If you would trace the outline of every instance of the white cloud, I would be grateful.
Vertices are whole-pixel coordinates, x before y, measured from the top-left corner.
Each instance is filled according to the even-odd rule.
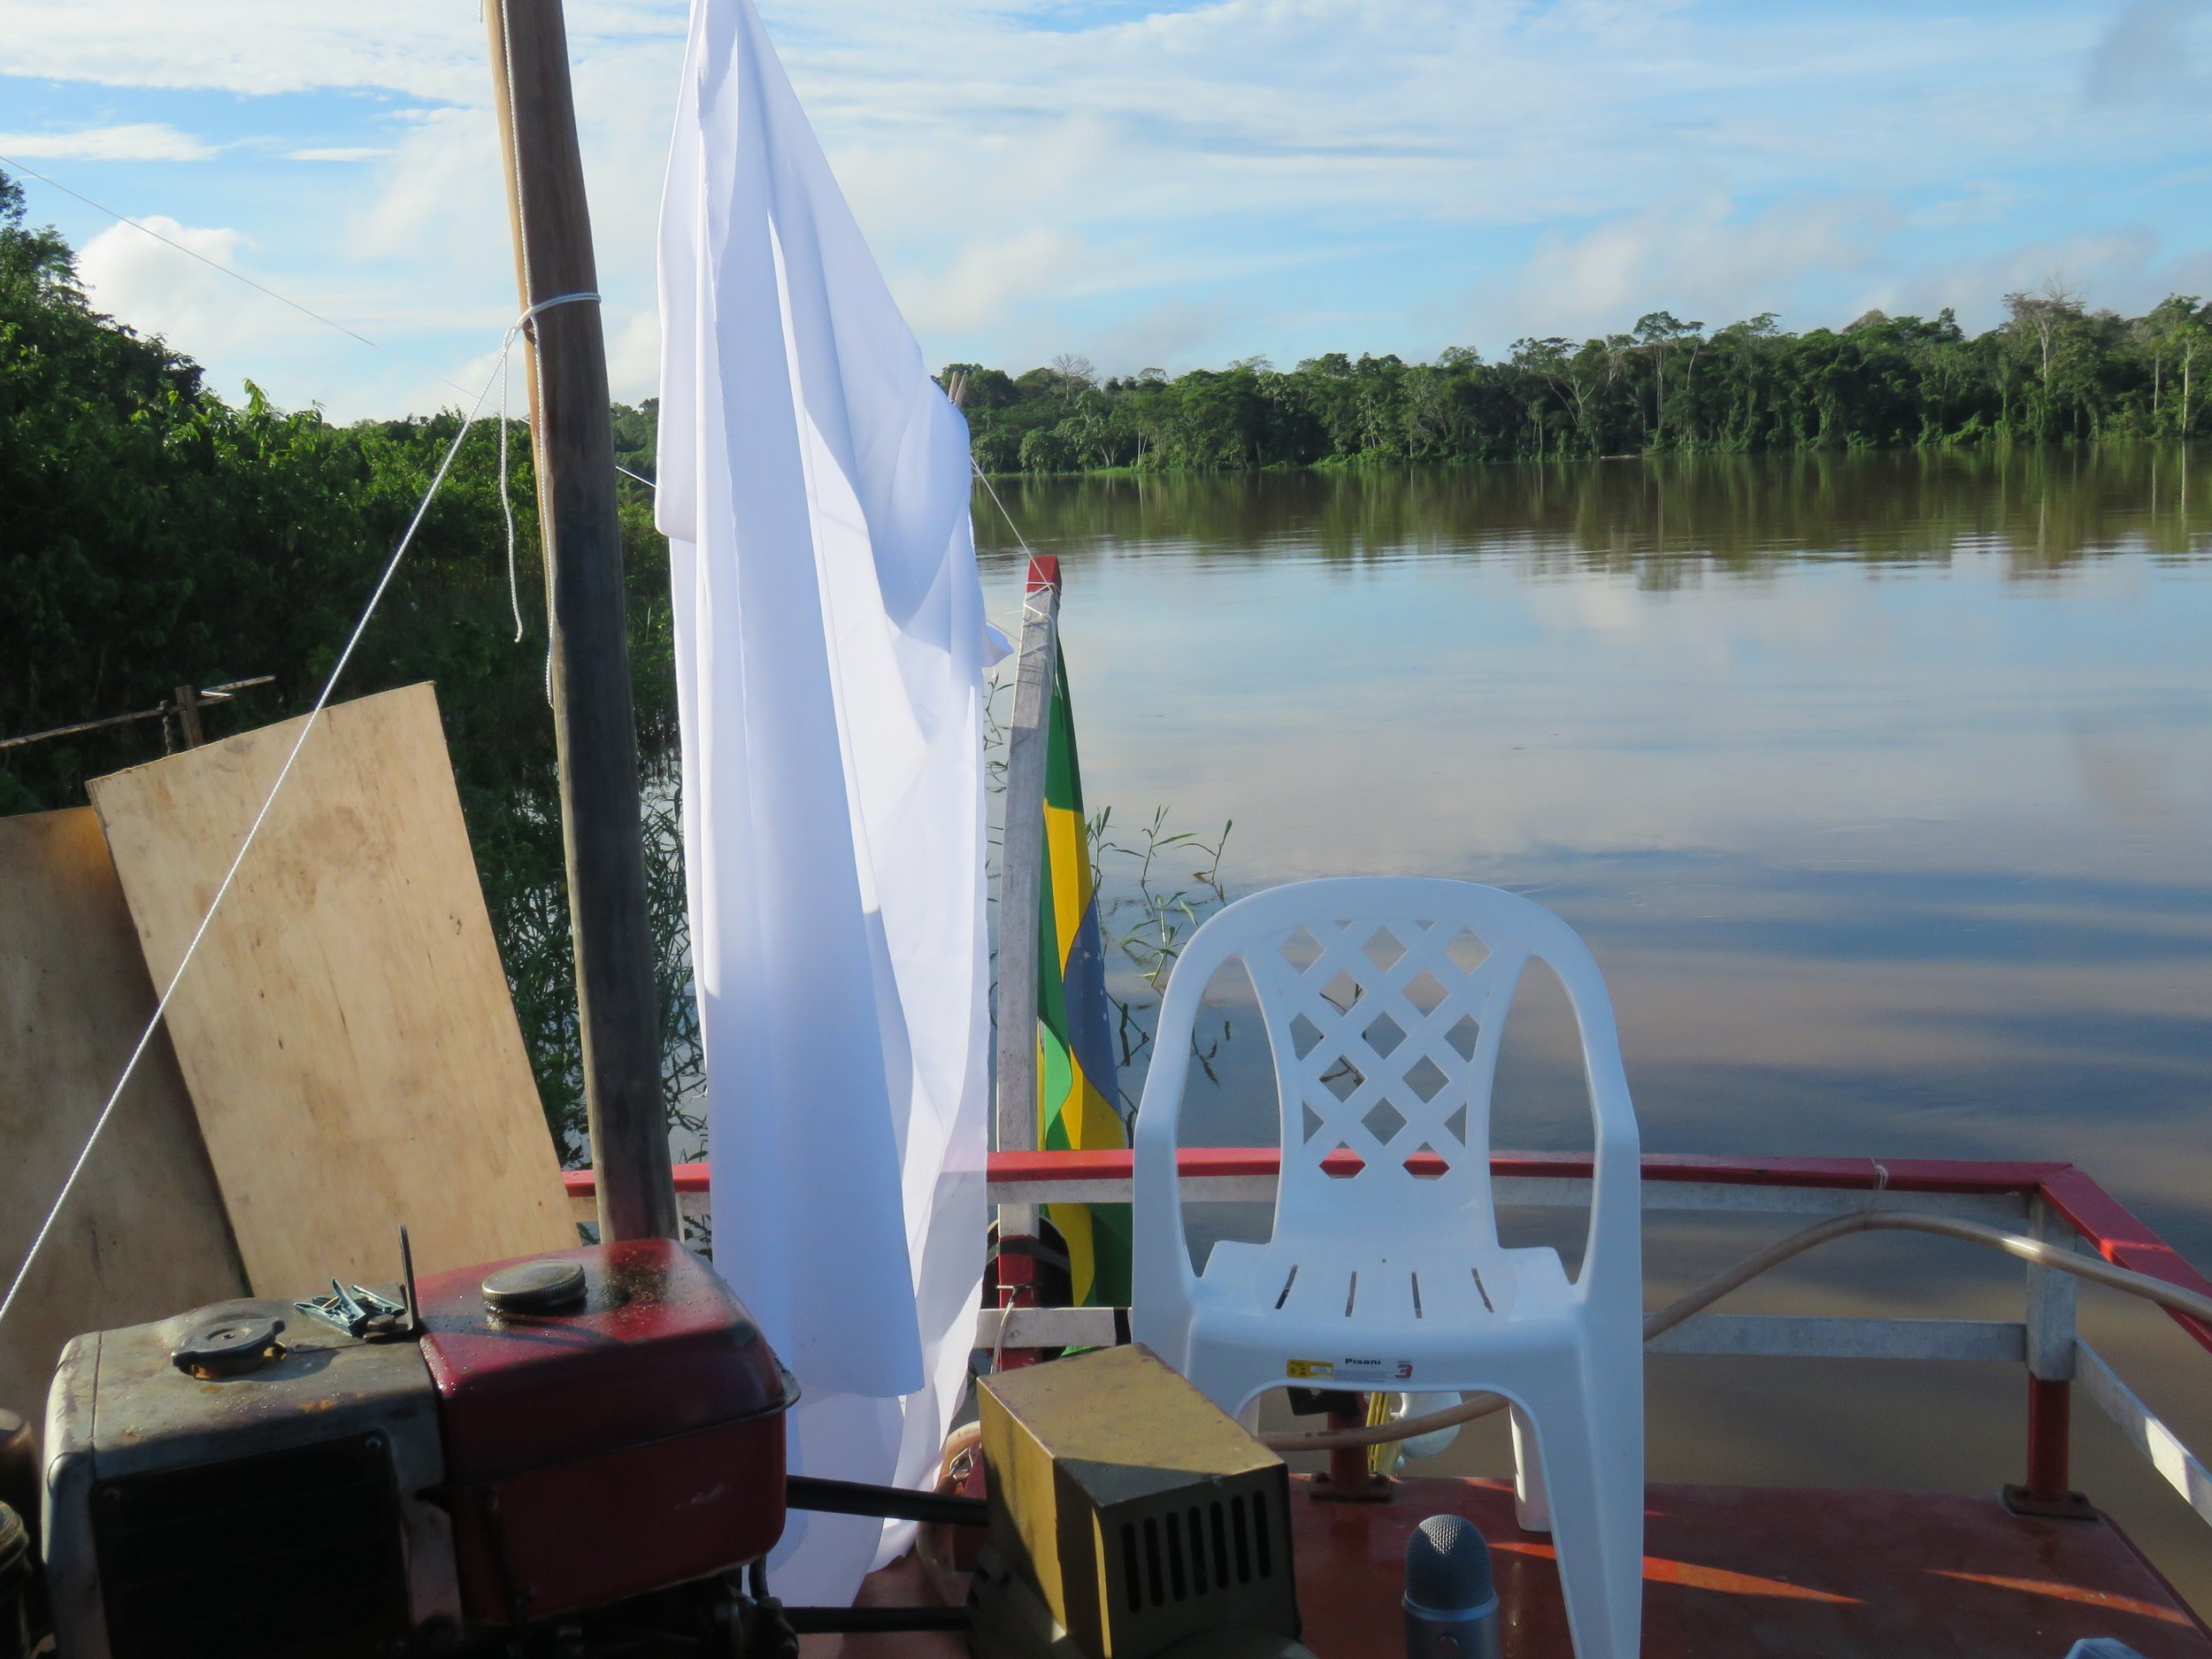
[[[1195,302],[1173,297],[1109,326],[1100,335],[1095,353],[1105,373],[1132,374],[1149,366],[1177,373],[1210,358],[1218,360],[1226,355],[1221,349],[1240,317],[1234,308],[1221,301]]]
[[[262,265],[256,241],[234,227],[192,227],[165,216],[150,215],[140,222],[173,247],[132,226],[118,224],[88,240],[79,251],[79,273],[94,306],[204,365],[223,396],[235,397],[245,380],[253,380],[285,407],[323,404],[338,419],[434,408],[453,403],[457,391],[435,373],[390,357],[375,357],[315,318],[244,285],[216,265],[235,271],[370,338],[391,341],[415,330],[469,326],[496,342],[504,318],[456,311],[440,296],[396,297],[387,291],[347,292]],[[481,385],[485,370],[480,369],[470,386]]]
[[[1517,317],[1532,328],[1578,338],[1625,327],[1639,312],[1663,307],[1715,326],[1777,306],[1809,274],[1834,275],[1864,270],[1897,220],[1894,210],[1879,196],[1858,195],[1788,201],[1747,217],[1738,215],[1725,196],[1709,195],[1665,202],[1612,219],[1578,237],[1547,237],[1516,276],[1478,303],[1477,314],[1493,335]]]
[[[635,403],[658,395],[661,339],[657,310],[649,308],[622,313],[610,310],[604,319],[609,379],[612,396],[618,401]]]
[[[333,146],[300,149],[286,152],[285,159],[305,163],[349,164],[382,158],[392,153],[388,148],[358,146]]]
[[[164,337],[174,349],[204,361],[261,339],[272,332],[294,332],[310,325],[304,318],[289,324],[259,315],[256,305],[242,303],[239,285],[219,271],[180,255],[133,227],[119,224],[88,240],[79,252],[79,273],[93,303],[144,334]],[[225,227],[190,227],[155,214],[141,222],[168,242],[220,265],[237,267],[253,244],[242,231]]]
[[[0,0],[0,38],[7,41],[11,74],[125,87],[211,89],[246,94],[294,92],[320,88],[364,87],[402,90],[419,96],[464,97],[480,95],[486,44],[474,7],[442,4],[437,0],[383,0],[372,18],[357,8],[302,6],[281,0],[224,0],[183,6],[160,0]]]
[[[200,161],[218,154],[215,147],[164,123],[138,123],[44,133],[0,134],[0,153],[28,159],[60,159],[101,161]]]
[[[904,297],[907,314],[918,330],[956,333],[979,328],[1011,307],[1049,294],[1084,270],[1087,250],[1078,238],[1064,231],[1039,226],[1004,238],[978,237],[963,243],[934,280],[910,287]]]
[[[300,5],[287,0],[203,0],[183,6],[163,0],[0,0],[0,40],[7,41],[7,73],[119,87],[206,89],[255,95],[336,88],[370,88],[421,99],[471,103],[488,97],[488,40],[479,6],[441,0],[380,0],[373,13],[360,6]],[[572,56],[588,59],[603,42],[649,36],[681,39],[687,9],[683,0],[582,0],[568,7],[567,27]]]
[[[2212,293],[2212,250],[2168,250],[2162,238],[2145,227],[2121,232],[2036,239],[1976,256],[1931,263],[1886,276],[1864,289],[1864,303],[1894,312],[1929,314],[1948,305],[1969,329],[1993,326],[2001,314],[2002,295],[2057,278],[2084,293],[2089,304],[2138,315],[2172,292]]]
[[[357,263],[413,266],[449,288],[478,288],[481,279],[500,273],[509,241],[508,218],[497,137],[490,112],[481,108],[446,107],[422,111],[403,130],[382,165],[373,170],[373,195],[349,213],[345,250]],[[511,263],[504,266],[511,284]]]

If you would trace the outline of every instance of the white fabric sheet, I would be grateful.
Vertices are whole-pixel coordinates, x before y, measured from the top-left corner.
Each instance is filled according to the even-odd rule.
[[[690,921],[708,1072],[715,1259],[805,1391],[791,1427],[794,1470],[849,1479],[926,1484],[964,1386],[984,1259],[987,1040],[980,682],[985,622],[971,534],[966,424],[933,383],[749,0],[695,0],[659,234],[663,368],[657,519],[671,541]],[[776,1593],[797,1603],[849,1602],[864,1572],[903,1547],[910,1528],[797,1513],[771,1571]]]

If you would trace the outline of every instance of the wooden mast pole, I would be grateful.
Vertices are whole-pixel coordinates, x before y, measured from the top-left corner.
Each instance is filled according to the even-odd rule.
[[[657,994],[647,909],[639,771],[629,670],[618,498],[602,317],[560,0],[485,0],[495,96],[525,327],[523,371],[528,384],[551,644],[551,676],[587,1107],[603,1240],[679,1235],[679,1222],[663,1103]]]

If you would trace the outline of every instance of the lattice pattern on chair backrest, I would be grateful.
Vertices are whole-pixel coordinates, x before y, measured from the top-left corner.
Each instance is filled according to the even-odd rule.
[[[1525,943],[1484,938],[1466,918],[1375,917],[1311,920],[1266,939],[1248,941],[1239,953],[1257,995],[1276,1065],[1282,1126],[1282,1173],[1278,1202],[1278,1230],[1307,1219],[1337,1227],[1365,1217],[1392,1229],[1403,1216],[1456,1212],[1495,1235],[1488,1165],[1490,1101],[1502,1028],[1529,951]]]

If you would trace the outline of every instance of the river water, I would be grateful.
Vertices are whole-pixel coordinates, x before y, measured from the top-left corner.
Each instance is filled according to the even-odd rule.
[[[1220,871],[1229,894],[1327,873],[1440,874],[1525,892],[1562,914],[1591,944],[1612,993],[1647,1151],[2070,1160],[2081,1164],[2201,1266],[2212,1266],[2212,454],[2142,447],[2036,452],[1613,462],[1408,472],[1001,482],[1004,505],[1032,548],[1063,560],[1064,637],[1089,806],[1112,808],[1110,841],[1132,848],[1154,810],[1208,841],[1233,819]],[[1655,1358],[1649,1371],[1653,1479],[1988,1490],[2021,1476],[2025,1390],[2016,1366]],[[1738,1295],[1730,1310],[2019,1318],[2018,1270],[1962,1244],[1891,1236],[1844,1240]],[[2084,1400],[2076,1402],[2077,1478],[2202,1605],[2212,1601],[2212,1540]],[[1584,1145],[1556,988],[1532,982],[1508,1036],[1493,1138],[1502,1148]],[[2085,1291],[2083,1329],[2193,1445],[2212,1448],[2212,1360],[2151,1311]],[[1276,1133],[1264,1044],[1227,987],[1211,1076],[1194,1071],[1186,1143],[1262,1143]],[[1786,1224],[1654,1218],[1646,1235],[1650,1306],[1747,1252]],[[1005,518],[979,493],[975,514],[993,615],[1015,618],[1022,561]],[[1182,842],[1155,861],[1153,890],[1205,895],[1191,872],[1210,861]],[[1492,1473],[1507,1466],[1502,1432],[1466,1433],[1440,1466]],[[1102,860],[1118,929],[1135,923],[1133,858]],[[1574,1247],[1574,1217],[1509,1216],[1508,1233]],[[1263,1236],[1265,1214],[1202,1217],[1200,1236]],[[1147,989],[1125,955],[1114,983],[1142,1009]]]

